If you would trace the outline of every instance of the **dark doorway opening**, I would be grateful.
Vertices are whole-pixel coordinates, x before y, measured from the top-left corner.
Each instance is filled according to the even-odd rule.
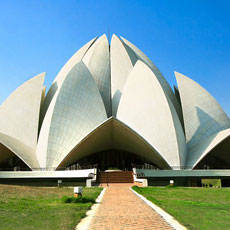
[[[223,160],[212,154],[208,154],[205,158],[201,160],[195,168],[196,169],[230,169],[230,164]]]
[[[195,168],[196,169],[230,169],[230,136],[220,143],[210,152],[199,162]]]
[[[19,157],[15,156],[11,157],[11,158],[6,160],[0,164],[0,171],[31,171],[31,170]]]
[[[94,153],[75,162],[70,166],[67,168],[71,169],[75,169],[86,168],[90,166],[92,166],[97,167],[100,171],[111,170],[116,170],[129,171],[133,169],[131,168],[138,167],[155,169],[159,169],[158,168],[157,166],[146,159],[138,155],[124,151],[120,150],[108,150],[106,151],[105,151]]]

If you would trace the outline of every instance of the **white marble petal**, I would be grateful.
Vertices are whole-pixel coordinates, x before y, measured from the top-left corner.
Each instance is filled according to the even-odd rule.
[[[187,163],[187,167],[188,169],[192,169],[196,167],[199,162],[203,159],[218,145],[223,141],[230,136],[230,129],[226,129],[226,130],[221,131],[210,136],[203,140],[198,144],[194,146],[190,150],[188,157]],[[222,153],[220,152],[219,154],[221,155]]]
[[[40,107],[42,98],[43,85],[45,74],[45,72],[34,77],[27,81],[16,89],[3,103],[0,107],[0,133],[5,137],[9,137],[4,139],[7,143],[7,145],[14,149],[14,153],[19,156],[28,164],[26,161],[28,153],[26,153],[26,149],[30,149],[30,162],[36,162],[29,165],[32,167],[38,167],[35,151],[36,151],[38,134],[38,128]],[[25,160],[23,154],[23,147],[25,150]],[[19,144],[13,144],[15,143],[20,143],[20,148],[18,149]],[[10,144],[9,140],[10,138],[13,142]],[[6,143],[2,144],[6,145]]]
[[[178,85],[179,91],[182,107],[185,129],[186,138],[187,144],[189,149],[198,144],[203,140],[210,136],[223,130],[230,128],[230,121],[228,117],[216,100],[203,88],[197,83],[191,79],[179,73],[175,72],[176,77]]]
[[[111,86],[110,65],[110,61],[109,44],[106,35],[104,34],[94,42],[94,43],[89,49],[85,55],[82,60],[88,68],[91,73],[97,84],[105,106],[107,113],[108,117],[112,116],[111,115]]]
[[[56,93],[60,88],[63,82],[68,74],[75,65],[80,61],[81,61],[87,51],[94,42],[95,42],[96,38],[94,38],[91,40],[78,50],[66,63],[62,68],[59,73],[58,73],[51,86],[49,89],[41,108],[40,125],[41,128],[42,123],[48,108],[53,98]]]
[[[0,153],[0,154],[4,154],[8,155],[6,157],[2,156],[0,156],[0,159],[2,159],[2,161],[0,161],[0,163],[5,161],[13,156],[11,153],[12,153],[18,157],[29,167],[34,171],[39,170],[40,167],[36,157],[35,150],[29,146],[14,138],[9,136],[2,133],[0,133],[0,143],[8,149],[10,151],[5,151]]]
[[[77,144],[63,160],[60,164],[59,168],[68,166],[80,159],[89,155],[96,152],[106,151],[116,148],[116,149],[133,153],[145,158],[160,167],[165,169],[169,169],[170,167],[167,163],[157,151],[140,136],[133,130],[117,119],[112,117],[101,124],[89,133],[82,141]]]
[[[110,51],[111,65],[111,87],[112,107],[112,114],[115,118],[116,116],[117,110],[120,100],[124,86],[126,83],[128,76],[131,71],[133,67],[133,64],[128,53],[120,39],[115,35],[112,36]]]
[[[71,150],[76,144],[97,126],[105,120],[107,119],[106,111],[96,83],[88,69],[82,61],[75,65],[65,79],[57,95],[53,99],[47,112],[44,122],[44,128],[42,127],[38,145],[38,149],[37,154],[39,155],[46,156],[46,158],[42,157],[40,160],[43,167],[50,169],[55,169],[63,159]]]
[[[176,112],[172,103],[165,94],[161,85],[152,71],[146,64],[139,60],[134,67],[123,90],[117,114],[117,118],[134,130],[156,149],[170,166],[174,169],[178,169],[185,166],[186,156],[186,151],[187,153],[183,130]]]
[[[158,80],[162,87],[162,88],[173,104],[178,114],[179,120],[180,118],[181,123],[183,122],[180,104],[178,102],[170,86],[162,74],[153,62],[139,49],[133,44],[129,41],[122,37],[121,38],[122,40],[125,45],[134,52],[138,60],[140,60],[149,66],[152,71],[154,72],[155,76]]]

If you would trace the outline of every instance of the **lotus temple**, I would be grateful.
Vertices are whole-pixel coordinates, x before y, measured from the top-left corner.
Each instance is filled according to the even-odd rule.
[[[102,173],[113,169],[122,172],[132,172],[133,180],[140,183],[147,179],[150,184],[163,184],[173,179],[177,185],[198,185],[202,178],[220,178],[226,186],[230,186],[230,119],[215,99],[199,84],[183,74],[175,72],[177,85],[172,89],[160,71],[144,53],[125,38],[113,35],[110,44],[105,34],[89,41],[70,58],[57,75],[49,89],[44,86],[45,72],[32,78],[17,88],[0,106],[0,183],[27,181],[39,182],[48,180],[53,181],[97,181]]]

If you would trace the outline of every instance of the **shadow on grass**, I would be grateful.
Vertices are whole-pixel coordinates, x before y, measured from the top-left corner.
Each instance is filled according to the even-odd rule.
[[[74,198],[76,197],[71,197],[63,196],[62,199],[63,202],[66,203],[95,203],[95,200],[91,198],[84,197],[80,197]]]

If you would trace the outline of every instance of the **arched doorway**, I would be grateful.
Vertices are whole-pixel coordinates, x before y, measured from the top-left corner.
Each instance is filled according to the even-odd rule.
[[[8,148],[4,145],[1,142],[0,144],[0,171],[30,171],[31,169],[15,154]]]
[[[158,166],[157,168],[165,169],[169,169],[171,168],[168,163],[159,152],[144,139],[138,134],[133,130],[120,121],[114,118],[110,118],[105,122],[94,130],[72,149],[68,155],[61,161],[56,169],[61,170],[74,165],[77,167],[78,164],[86,165],[85,161],[87,163],[94,162],[94,159],[97,159],[97,164],[100,164],[100,168],[103,169],[106,167],[113,167],[113,162],[118,160],[120,164],[117,166],[121,167],[122,160],[127,160],[130,168],[131,163],[142,164],[150,164],[150,167],[154,167]],[[104,158],[104,162],[108,161],[110,164],[104,164],[103,167],[101,162]],[[132,160],[134,162],[129,162]]]
[[[230,169],[230,137],[228,137],[221,142],[213,149],[198,163],[194,169]]]
[[[194,169],[230,169],[230,137],[228,137],[221,142],[213,149],[198,163]]]
[[[138,167],[156,169],[160,169],[156,165],[152,163],[148,160],[141,156],[136,154],[121,150],[111,149],[110,150],[102,151],[89,155],[78,160],[69,166],[69,169],[83,168],[90,167],[97,167],[100,171],[111,170],[119,170],[128,171],[132,170],[133,167]]]

